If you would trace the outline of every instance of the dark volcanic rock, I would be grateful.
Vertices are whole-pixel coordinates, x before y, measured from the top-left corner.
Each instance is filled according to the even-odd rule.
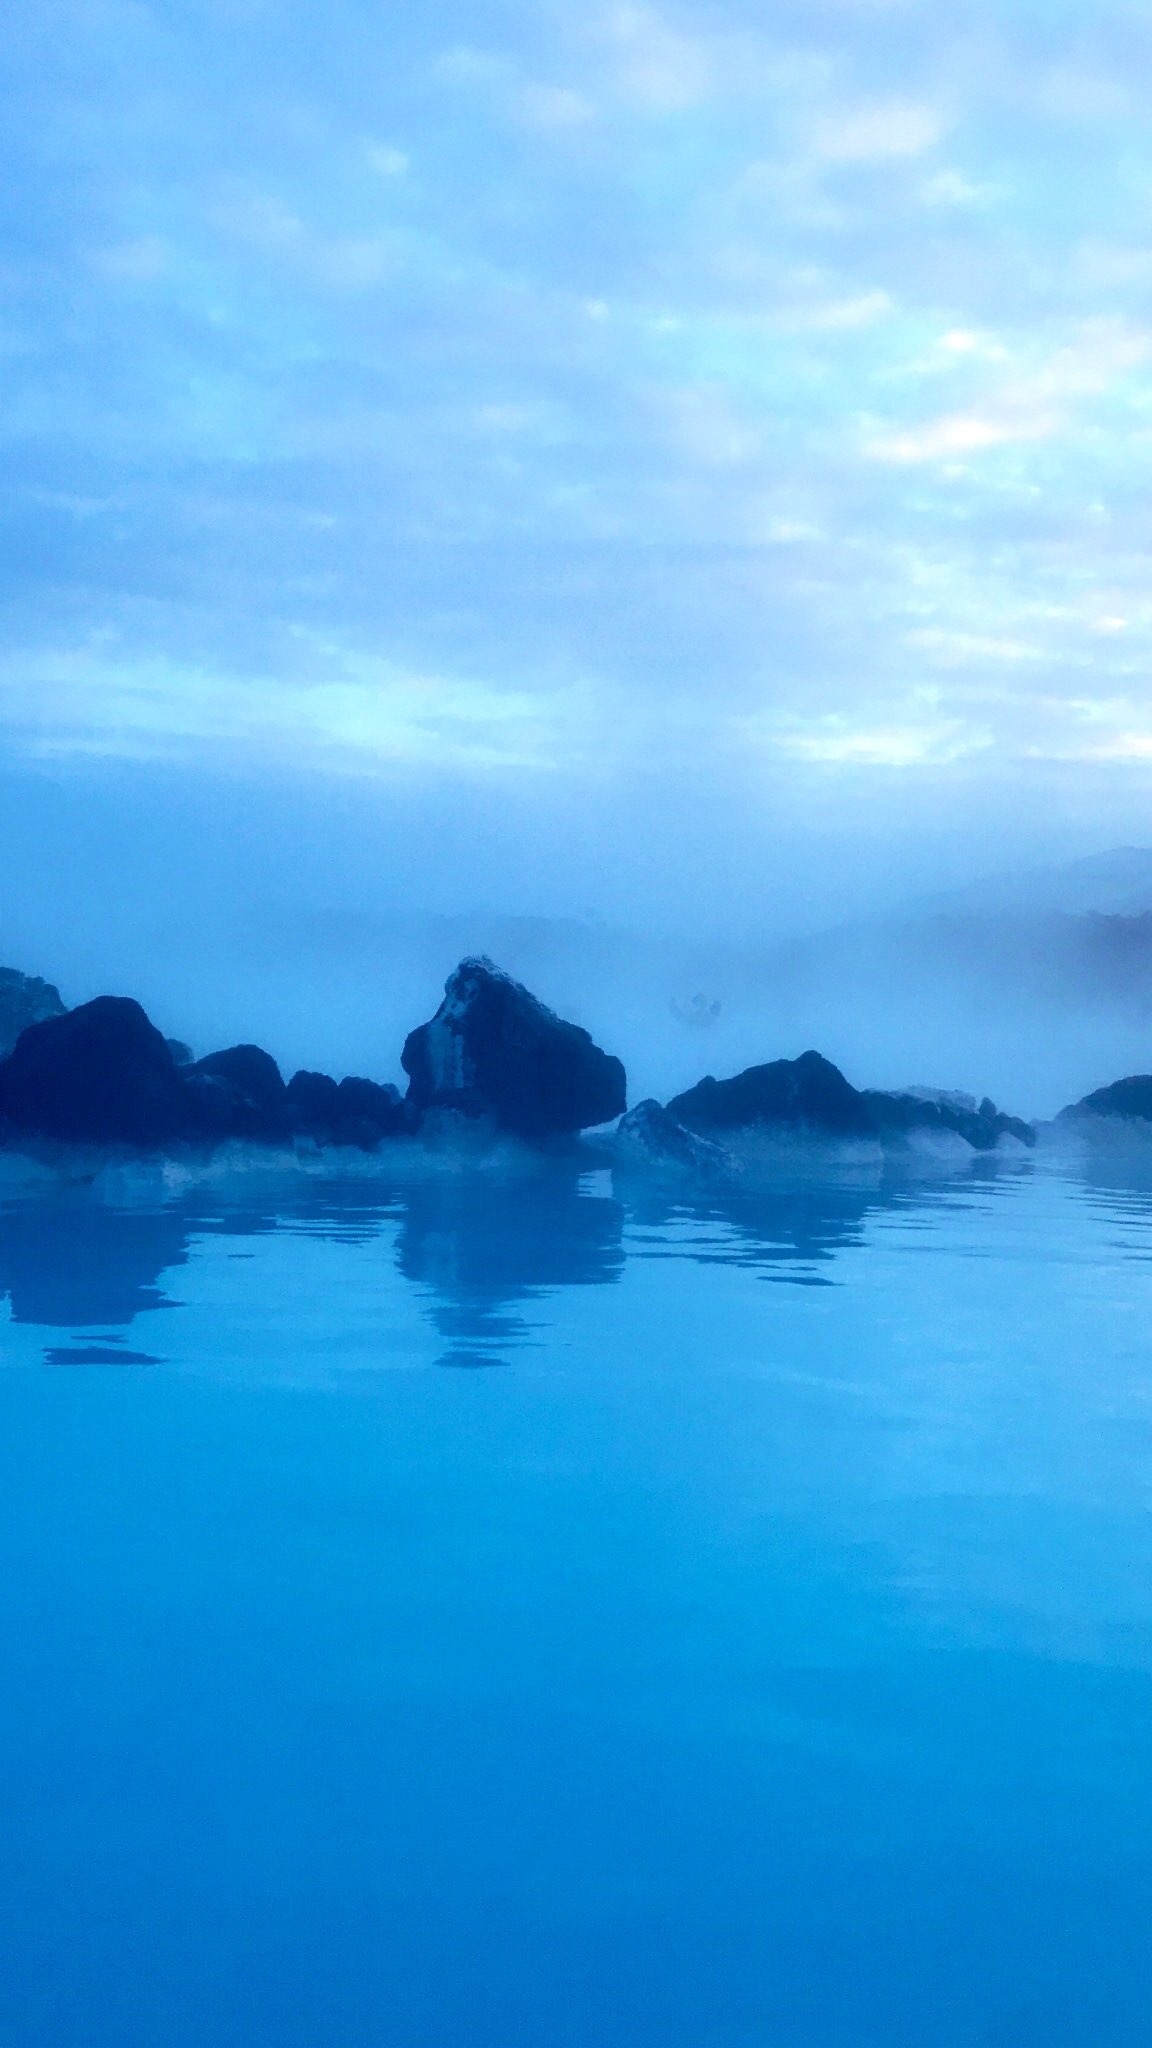
[[[345,1077],[339,1084],[337,1091],[337,1129],[344,1132],[357,1127],[378,1137],[402,1135],[410,1126],[410,1118],[403,1099],[394,1084],[381,1084],[358,1077]],[[345,1142],[362,1142],[362,1138],[354,1137]]]
[[[164,1146],[178,1136],[182,1124],[180,1080],[168,1045],[137,1002],[126,998],[100,997],[68,1013],[31,1025],[22,1034],[9,1058],[0,1064],[0,1114],[16,1131],[68,1142],[118,1143],[152,1148]]]
[[[323,1143],[337,1143],[372,1149],[385,1138],[402,1135],[411,1128],[411,1116],[395,1085],[378,1083],[358,1077],[347,1077],[338,1083],[325,1074],[302,1070],[291,1078],[286,1093],[290,1128]]]
[[[287,1136],[289,1128],[286,1089],[278,1067],[271,1055],[255,1045],[243,1044],[212,1053],[179,1073],[186,1110],[186,1127],[188,1136],[211,1139],[239,1138],[266,1142]]]
[[[326,1074],[310,1070],[300,1070],[291,1077],[286,1089],[286,1104],[292,1129],[319,1139],[330,1138],[338,1113],[338,1085],[334,1078]]]
[[[1152,1121],[1152,1075],[1134,1075],[1098,1089],[1060,1113],[1059,1121],[1069,1121],[1084,1118],[1116,1118]]]
[[[924,1094],[866,1090],[861,1097],[884,1143],[897,1142],[916,1133],[952,1133],[963,1138],[978,1151],[993,1151],[1002,1137],[1009,1136],[1032,1148],[1037,1137],[1032,1125],[998,1110],[989,1097],[969,1107],[961,1098],[939,1095],[934,1098]]]
[[[528,1139],[567,1134],[617,1118],[627,1106],[623,1063],[600,1050],[585,1030],[561,1019],[486,958],[464,959],[447,981],[444,1001],[434,1018],[408,1035],[401,1061],[410,1081],[408,1100],[419,1114],[433,1108],[458,1110],[469,1116],[490,1118],[503,1130]]]
[[[65,1007],[57,989],[46,981],[36,977],[26,976],[12,969],[0,968],[0,1059],[9,1054],[23,1031],[33,1024],[66,1014]]]
[[[710,1076],[670,1101],[667,1107],[671,1116],[698,1134],[759,1131],[770,1136],[811,1136],[841,1140],[875,1140],[877,1129],[860,1094],[834,1065],[812,1050],[791,1061],[784,1059],[751,1068],[724,1082]]]
[[[689,1130],[653,1098],[641,1101],[622,1118],[616,1133],[614,1168],[618,1170],[707,1177],[724,1176],[741,1171],[738,1163],[724,1147]]]

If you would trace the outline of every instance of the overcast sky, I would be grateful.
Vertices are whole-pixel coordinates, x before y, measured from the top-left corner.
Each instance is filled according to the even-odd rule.
[[[702,910],[789,887],[834,897],[856,878],[980,871],[1027,850],[1074,853],[1142,837],[1151,787],[1152,19],[1145,5],[1032,0],[708,0],[708,5],[232,0],[21,0],[6,15],[0,131],[0,421],[4,467],[0,684],[5,867],[20,833],[49,826],[62,861],[88,862],[103,833],[194,867],[209,836],[242,871],[256,844],[281,885],[323,894],[337,869],[386,865],[394,892],[528,908]]]

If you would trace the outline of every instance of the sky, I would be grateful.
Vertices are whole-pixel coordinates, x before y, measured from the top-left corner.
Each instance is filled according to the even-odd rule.
[[[454,0],[427,9],[347,0],[14,0],[0,55],[0,853],[21,936],[49,899],[96,923],[125,895],[379,903],[754,926],[819,919],[869,897],[1145,838],[1151,782],[1152,20],[1146,5],[1056,0],[708,0],[707,6]]]

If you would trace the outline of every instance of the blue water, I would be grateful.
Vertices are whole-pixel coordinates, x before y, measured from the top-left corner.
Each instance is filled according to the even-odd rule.
[[[614,1195],[609,1176],[440,1166],[370,1182],[243,1178],[204,1188],[25,1190],[0,1208],[0,1584],[4,1653],[0,1743],[0,2039],[10,2048],[772,2048],[1135,2048],[1152,2025],[1152,1193],[1136,1179],[1031,1167],[924,1187],[789,1182],[697,1207]]]

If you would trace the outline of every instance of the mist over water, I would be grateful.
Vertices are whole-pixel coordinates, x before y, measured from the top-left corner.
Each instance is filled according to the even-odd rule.
[[[701,1078],[816,1047],[862,1086],[943,1085],[994,1098],[1021,1115],[1046,1116],[1108,1079],[1152,1065],[1152,928],[1135,913],[1152,902],[1152,860],[1134,855],[1121,873],[1049,863],[1033,875],[1035,842],[1021,841],[1007,882],[988,879],[988,845],[974,835],[944,840],[801,833],[786,820],[760,823],[654,803],[647,817],[561,803],[547,821],[511,792],[462,788],[433,803],[426,791],[357,783],[203,779],[175,768],[138,773],[121,765],[80,773],[9,776],[0,789],[0,855],[6,878],[0,922],[0,962],[55,980],[69,1004],[106,992],[137,995],[162,1028],[202,1052],[236,1041],[263,1043],[288,1072],[301,1065],[403,1081],[398,1059],[406,1032],[434,1012],[446,974],[464,953],[485,952],[626,1061],[630,1098],[669,1095]]]

